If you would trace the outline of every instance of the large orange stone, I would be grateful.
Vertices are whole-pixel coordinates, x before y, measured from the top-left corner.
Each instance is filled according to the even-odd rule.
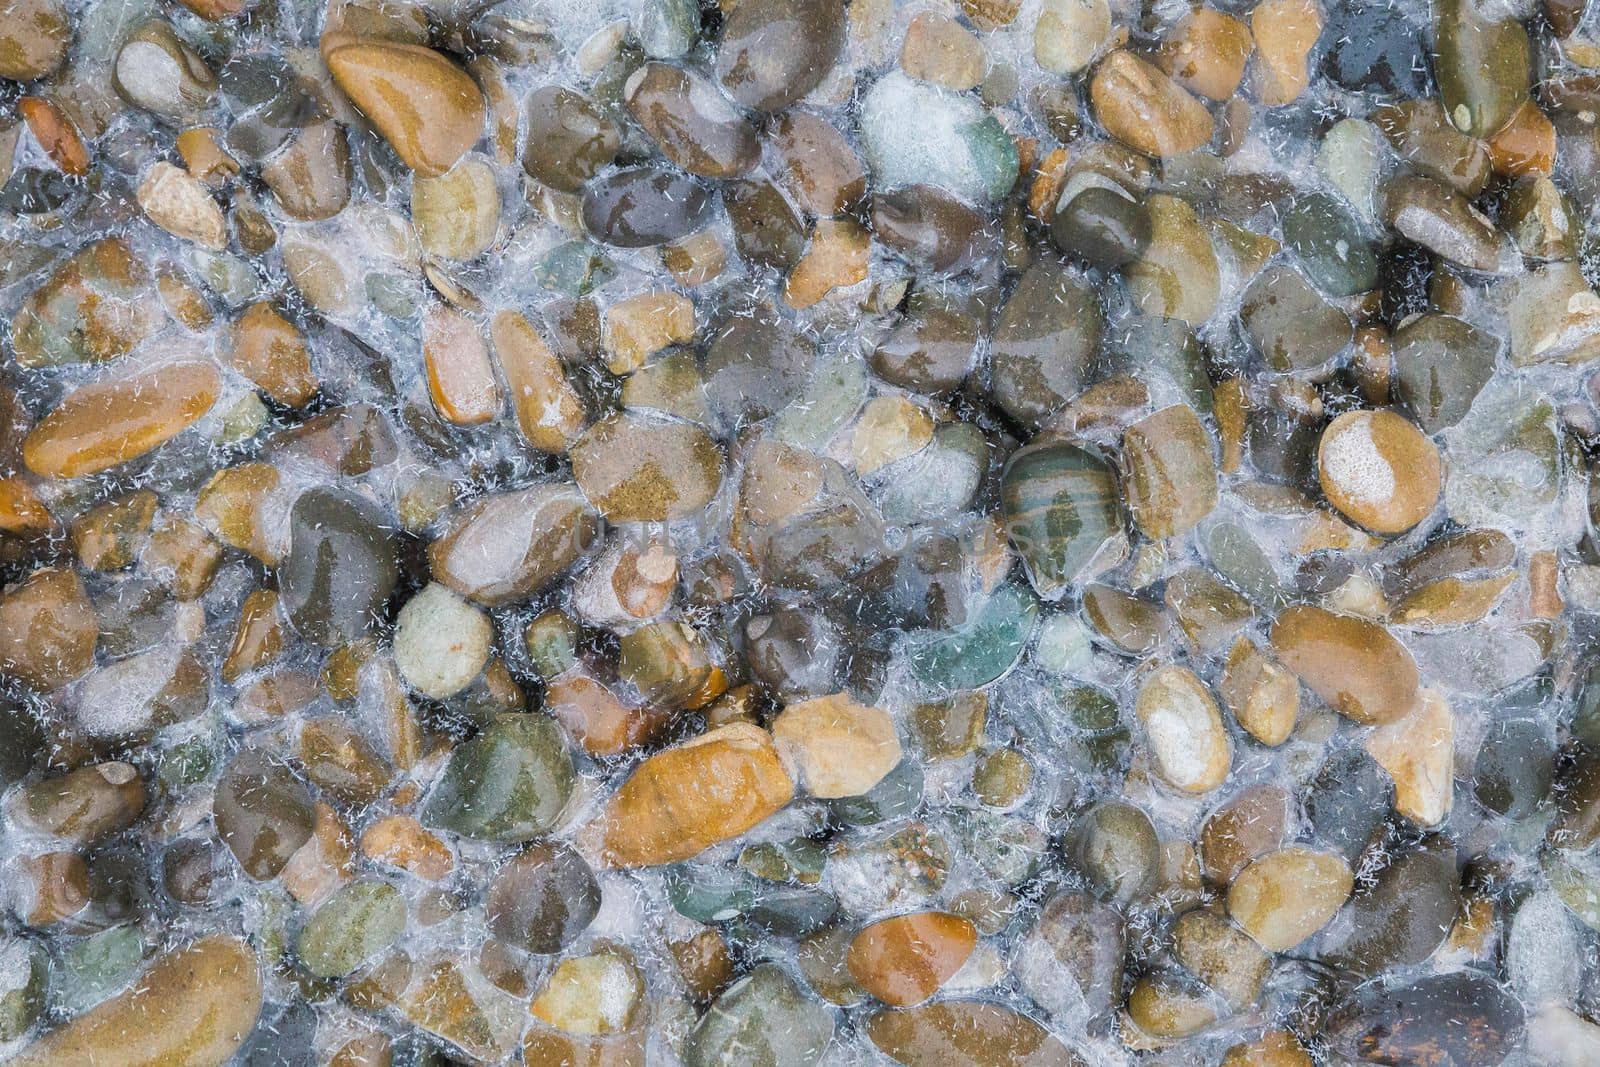
[[[847,966],[859,984],[882,1002],[897,1006],[909,1006],[929,999],[968,960],[977,942],[977,930],[969,920],[949,913],[929,911],[892,917],[870,924],[855,937],[847,953]]]
[[[593,828],[600,834],[603,862],[614,867],[650,866],[687,860],[714,844],[742,834],[782,809],[792,799],[794,787],[767,732],[752,724],[732,722],[646,759],[620,787]]]
[[[326,63],[337,85],[385,138],[403,162],[421,177],[437,177],[449,170],[482,136],[485,111],[484,97],[470,75],[436,51],[419,45],[377,40],[360,40],[339,45],[327,53]]]
[[[23,443],[23,460],[30,470],[45,477],[72,478],[103,471],[148,453],[193,424],[211,408],[221,388],[220,374],[214,363],[184,360],[152,368],[132,375],[90,382],[69,394],[30,431]]]

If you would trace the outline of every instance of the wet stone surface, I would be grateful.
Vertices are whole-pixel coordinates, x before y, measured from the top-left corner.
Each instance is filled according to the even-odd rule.
[[[0,1063],[185,1067],[1137,1067],[1592,1067],[1600,1054],[1600,292],[1600,18],[1582,0],[1249,0],[1183,4],[1072,0],[521,0],[504,3],[7,0],[0,11],[0,655]]]

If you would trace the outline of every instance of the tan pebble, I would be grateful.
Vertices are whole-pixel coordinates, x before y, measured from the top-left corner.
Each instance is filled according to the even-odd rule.
[[[793,778],[814,796],[826,799],[864,795],[899,763],[903,751],[893,722],[887,711],[856,702],[847,694],[841,693],[789,705],[772,724],[773,739]]]
[[[1267,106],[1278,106],[1293,102],[1306,90],[1310,81],[1307,59],[1322,30],[1323,18],[1316,0],[1262,0],[1252,12],[1251,27],[1256,43],[1256,60],[1253,85],[1256,99]]]
[[[891,394],[877,397],[868,403],[857,422],[851,437],[850,449],[851,459],[857,473],[865,477],[890,464],[914,454],[929,444],[933,438],[934,422],[926,410],[902,396]]]
[[[436,303],[430,305],[423,318],[422,345],[430,399],[441,417],[456,425],[473,426],[492,421],[502,410],[502,396],[482,331],[477,324],[449,305]]]
[[[212,1067],[227,1062],[255,1026],[262,1002],[261,965],[246,942],[232,936],[214,935],[162,953],[127,989],[29,1044],[11,1062],[17,1067],[67,1067],[72,1064],[160,1065],[164,1067]]]
[[[230,360],[232,366],[276,401],[290,407],[302,407],[315,396],[319,383],[311,364],[309,347],[297,327],[286,319],[270,303],[258,302],[249,306],[240,316],[234,327]]]
[[[809,247],[785,281],[784,300],[794,309],[803,310],[816,304],[836,288],[845,288],[867,280],[870,259],[870,239],[866,229],[848,218],[818,220]]]
[[[1215,101],[1224,101],[1233,97],[1243,78],[1254,44],[1250,29],[1241,21],[1212,8],[1198,7],[1179,19],[1163,42],[1159,55],[1160,65],[1180,86]]]
[[[1227,899],[1229,913],[1262,947],[1272,952],[1285,952],[1297,946],[1322,929],[1349,897],[1355,879],[1348,865],[1337,856],[1293,846],[1258,858],[1241,872],[1230,887]]]
[[[175,146],[189,174],[210,186],[218,189],[240,172],[240,165],[222,145],[223,131],[215,127],[194,127],[178,133]]]
[[[98,380],[75,389],[34,426],[23,442],[24,459],[30,470],[45,477],[72,478],[107,470],[149,452],[190,426],[210,409],[222,384],[216,367],[209,362],[181,361],[125,376]]]
[[[99,632],[99,623],[81,580],[69,569],[44,569],[33,572],[24,581],[0,594],[0,670],[41,691],[53,690],[91,669]]]
[[[478,157],[461,160],[445,174],[432,178],[417,177],[412,184],[412,217],[421,247],[429,254],[455,260],[473,259],[490,248],[498,232],[501,213],[500,194],[493,168]]]
[[[645,991],[644,979],[631,955],[624,949],[607,945],[598,952],[562,959],[528,1009],[534,1017],[566,1033],[588,1035],[615,1033],[630,1028]]]
[[[227,243],[226,223],[220,207],[202,182],[176,166],[163,161],[150,168],[137,190],[138,203],[152,222],[179,238],[219,252]]]
[[[1432,512],[1442,488],[1442,465],[1438,449],[1412,422],[1389,410],[1356,410],[1340,415],[1325,428],[1318,447],[1318,476],[1321,487],[1334,507],[1353,521],[1380,534],[1395,534],[1410,529]]]
[[[426,881],[437,882],[448,876],[454,868],[454,860],[449,848],[441,839],[424,828],[412,816],[394,815],[379,819],[362,832],[359,845],[361,853],[369,859],[405,870]]]
[[[1528,573],[1530,614],[1537,618],[1559,619],[1564,609],[1564,604],[1558,587],[1559,575],[1558,559],[1555,551],[1546,549],[1535,552],[1530,556]]]
[[[693,340],[697,329],[695,306],[687,296],[668,290],[657,290],[634,295],[609,306],[604,313],[602,335],[608,369],[614,374],[627,375],[641,367],[656,353],[672,345],[687,344]]]
[[[585,416],[584,408],[575,390],[567,379],[561,364],[544,339],[526,317],[516,311],[504,310],[494,316],[491,327],[493,349],[507,384],[523,437],[538,451],[556,454],[564,452],[582,429]]]
[[[1241,727],[1262,744],[1276,746],[1286,741],[1294,729],[1300,705],[1299,684],[1295,677],[1279,663],[1264,653],[1247,637],[1239,636],[1229,652],[1218,687],[1225,703]]]
[[[1211,140],[1214,122],[1202,103],[1155,67],[1127,51],[1118,50],[1106,57],[1097,68],[1090,82],[1090,97],[1097,118],[1114,138],[1150,157],[1179,155],[1196,150]]]
[[[1271,641],[1276,657],[1331,707],[1365,726],[1393,721],[1409,713],[1416,700],[1419,682],[1417,667],[1409,651],[1379,623],[1302,604],[1282,611],[1272,626]]]
[[[1156,670],[1142,683],[1136,702],[1136,714],[1144,729],[1160,774],[1165,781],[1184,792],[1201,793],[1217,788],[1226,778],[1231,767],[1232,746],[1223,727],[1217,705],[1204,684],[1189,668],[1170,664]]]
[[[1403,816],[1424,828],[1436,826],[1450,813],[1453,792],[1455,731],[1453,713],[1443,696],[1431,690],[1422,690],[1413,711],[1402,718],[1377,728],[1365,739],[1365,747],[1374,760],[1389,773],[1395,784],[1395,808]]]
[[[983,44],[956,20],[936,12],[924,11],[917,14],[907,29],[900,53],[900,67],[913,77],[959,91],[971,89],[983,79],[988,63]]]
[[[757,726],[734,722],[651,756],[638,766],[610,799],[590,831],[598,835],[603,861],[613,867],[650,866],[690,859],[713,844],[744,833],[782,809],[793,796],[794,786],[769,736]]]

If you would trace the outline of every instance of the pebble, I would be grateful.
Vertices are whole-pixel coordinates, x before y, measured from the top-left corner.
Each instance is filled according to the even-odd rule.
[[[1146,155],[1161,158],[1193,152],[1211,140],[1214,122],[1202,103],[1161,71],[1128,51],[1118,49],[1106,57],[1096,68],[1090,83],[1090,99],[1097,119],[1115,139]]]
[[[1418,524],[1432,512],[1438,500],[1442,483],[1442,464],[1436,447],[1415,425],[1389,410],[1367,411],[1350,411],[1333,420],[1322,433],[1317,452],[1319,483],[1331,503],[1346,517],[1377,533],[1400,534]]]
[[[781,1063],[812,1067],[821,1062],[836,1029],[835,1013],[829,1006],[810,997],[780,964],[763,962],[723,991],[685,1039],[683,1057],[686,1067],[712,1067],[736,1057],[757,1067],[778,1067]]]
[[[451,519],[429,550],[430,562],[440,583],[462,596],[492,608],[531,596],[588,551],[598,538],[595,516],[573,485],[552,482],[479,498]]]
[[[714,60],[715,75],[737,103],[754,111],[779,112],[801,99],[822,83],[845,47],[844,13],[838,6],[823,0],[752,0],[738,4],[724,21]]]
[[[1231,770],[1232,752],[1215,699],[1191,670],[1169,665],[1152,673],[1141,685],[1136,704],[1136,714],[1145,731],[1161,777],[1182,792],[1205,793],[1220,786]]]
[[[1250,28],[1255,40],[1256,49],[1252,88],[1257,99],[1266,106],[1280,106],[1294,102],[1305,92],[1310,82],[1309,56],[1323,30],[1322,10],[1316,0],[1261,0],[1251,13]]]
[[[524,169],[530,177],[557,190],[572,193],[580,192],[585,184],[615,159],[621,147],[621,134],[614,120],[587,98],[573,90],[557,86],[544,86],[529,95],[527,107],[528,142],[523,158]]]
[[[884,710],[857,703],[845,694],[833,694],[788,705],[772,723],[772,737],[793,778],[810,795],[825,798],[849,797],[866,794],[900,762],[903,751],[892,720]]]
[[[957,91],[970,90],[982,80],[990,64],[982,42],[953,18],[931,12],[923,12],[914,17],[907,28],[900,52],[900,65],[911,77]]]
[[[1499,132],[1526,98],[1532,80],[1530,43],[1522,25],[1510,16],[1488,17],[1467,0],[1449,0],[1434,9],[1435,58],[1434,65],[1442,107],[1454,125],[1464,133],[1483,140]]]
[[[324,53],[324,59],[335,83],[387,141],[404,164],[422,178],[437,178],[447,173],[482,136],[485,116],[484,97],[469,75],[439,53],[421,45],[379,40],[342,40]]]
[[[39,691],[52,691],[87,672],[94,664],[99,624],[83,583],[73,572],[59,569],[40,569],[0,595],[0,664],[6,672]]]
[[[1005,1006],[991,1001],[951,999],[901,1010],[881,1011],[866,1018],[865,1031],[877,1049],[908,1067],[985,1067],[989,1065],[1038,1065],[1042,1067],[1077,1067],[1083,1060],[1040,1024]]]
[[[493,625],[483,613],[439,583],[430,583],[402,607],[397,618],[393,641],[396,665],[408,684],[431,699],[444,700],[464,690],[482,670],[489,657],[493,638]]]
[[[854,937],[847,953],[847,964],[852,975],[869,993],[885,1003],[899,1007],[923,1003],[936,993],[961,967],[973,953],[979,935],[970,920],[942,912],[920,912],[883,919],[868,926]]]
[[[143,971],[137,983],[23,1048],[12,1062],[29,1067],[48,1067],[85,1062],[117,1062],[137,1048],[137,1054],[172,1067],[199,1067],[226,1062],[254,1028],[262,1005],[263,993],[259,959],[245,942],[234,937],[213,934],[172,950]]]
[[[322,645],[334,646],[369,633],[398,581],[398,562],[393,543],[384,535],[388,520],[375,503],[348,490],[316,488],[297,498],[291,511],[289,549],[277,571],[281,602],[286,618],[299,634]]]
[[[18,81],[29,81],[48,76],[57,70],[65,60],[72,36],[70,24],[65,11],[52,0],[11,0],[0,18],[0,77]]]
[[[217,368],[209,362],[179,360],[129,374],[98,378],[68,393],[23,439],[23,460],[31,471],[45,478],[76,478],[114,468],[156,449],[202,418],[215,402],[222,386]]]
[[[597,239],[605,243],[625,248],[647,247],[679,240],[701,228],[710,216],[712,200],[705,188],[684,175],[662,168],[639,166],[612,171],[585,186],[581,210],[584,227]]]
[[[1334,709],[1364,725],[1391,723],[1409,713],[1418,698],[1418,674],[1412,654],[1379,623],[1310,606],[1294,606],[1279,614],[1272,627],[1271,642],[1275,656],[1305,684]]]
[[[159,304],[149,285],[150,273],[124,238],[110,237],[84,246],[71,256],[23,301],[12,322],[12,345],[16,360],[26,368],[77,362],[103,362],[127,355],[159,326]]]
[[[755,127],[707,80],[680,67],[654,62],[643,65],[630,76],[623,91],[629,111],[669,160],[694,175],[717,180],[739,177],[754,168],[761,155]]]
[[[1174,405],[1141,419],[1126,430],[1122,443],[1124,500],[1132,520],[1149,538],[1158,539],[1183,535],[1213,511],[1217,499],[1215,466],[1209,434],[1193,410],[1185,405]]]
[[[688,742],[658,753],[642,762],[616,792],[593,827],[598,833],[606,865],[620,867],[654,866],[693,857],[715,843],[742,834],[790,802],[795,788],[768,733],[746,722],[722,725]]]
[[[227,242],[225,221],[221,209],[203,184],[183,170],[168,163],[162,162],[152,167],[146,174],[137,191],[138,203],[152,222],[177,237],[214,250],[222,250]]]
[[[1238,924],[1267,951],[1281,952],[1293,949],[1324,927],[1350,896],[1354,880],[1350,868],[1336,856],[1300,847],[1292,847],[1265,854],[1248,865],[1234,880],[1227,893],[1227,911]]]
[[[280,404],[291,407],[303,407],[316,395],[319,384],[312,366],[309,348],[299,330],[269,303],[257,302],[245,309],[236,322],[232,338],[231,365]]]
[[[1108,0],[1047,0],[1042,6],[1033,32],[1034,58],[1042,69],[1060,75],[1077,74],[1088,66],[1112,35],[1112,18]]]
[[[691,424],[624,413],[597,423],[573,443],[571,450],[574,477],[587,498],[604,517],[618,522],[659,522],[692,516],[708,504],[722,483],[722,454],[704,430]]]
[[[1251,30],[1244,22],[1213,8],[1199,7],[1185,15],[1175,23],[1163,41],[1159,55],[1161,68],[1181,87],[1215,101],[1226,101],[1234,95],[1242,81],[1254,46]]]
[[[470,260],[484,252],[492,245],[497,235],[501,214],[500,195],[493,169],[484,161],[468,156],[437,177],[417,177],[412,184],[412,217],[423,251],[446,259]]]

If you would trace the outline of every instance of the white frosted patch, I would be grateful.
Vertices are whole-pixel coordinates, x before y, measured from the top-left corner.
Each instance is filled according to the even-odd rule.
[[[1209,761],[1209,753],[1201,742],[1206,731],[1206,712],[1191,695],[1171,693],[1166,703],[1148,714],[1146,725],[1157,759],[1169,779],[1176,784],[1187,784],[1199,781],[1205,774]]]
[[[1328,439],[1322,451],[1323,469],[1328,478],[1345,495],[1353,500],[1375,506],[1385,505],[1393,498],[1397,487],[1396,475],[1390,463],[1379,450],[1372,436],[1370,418],[1361,418],[1353,421]]]
[[[489,585],[507,580],[522,567],[530,544],[537,508],[527,506],[526,500],[520,497],[492,501],[457,539],[450,552],[448,569],[468,585],[474,587]]]
[[[182,650],[179,645],[142,653],[105,667],[86,678],[78,694],[76,718],[81,729],[92,738],[102,739],[126,737],[144,731],[150,724],[151,704],[171,678]]]

